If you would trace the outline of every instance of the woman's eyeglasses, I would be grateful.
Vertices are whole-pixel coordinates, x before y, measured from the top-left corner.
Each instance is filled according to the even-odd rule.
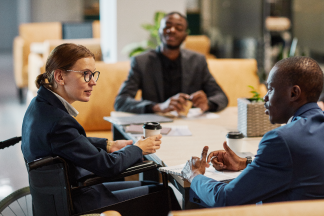
[[[89,82],[93,77],[94,81],[97,81],[99,77],[100,73],[99,71],[96,71],[92,73],[92,72],[88,70],[86,71],[79,71],[69,70],[65,70],[68,71],[75,72],[79,72],[84,74],[84,78],[85,82]]]

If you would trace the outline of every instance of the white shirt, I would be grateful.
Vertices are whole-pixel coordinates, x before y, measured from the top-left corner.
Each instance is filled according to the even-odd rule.
[[[77,116],[79,112],[70,104],[63,98],[59,95],[52,91],[48,89],[50,91],[60,100],[68,112],[71,116],[75,117]]]

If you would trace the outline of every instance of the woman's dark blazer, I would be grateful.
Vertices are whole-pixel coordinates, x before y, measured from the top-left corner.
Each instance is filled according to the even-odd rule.
[[[114,153],[107,153],[106,148],[106,139],[100,138],[93,138],[87,137],[83,128],[68,112],[60,100],[51,92],[44,87],[40,87],[38,94],[31,102],[25,114],[22,127],[22,143],[21,147],[25,160],[28,162],[48,156],[59,156],[67,160],[69,165],[69,177],[72,184],[81,178],[91,173],[104,177],[111,177],[123,171],[134,164],[142,160],[142,151],[139,147],[132,145],[126,147]],[[101,207],[101,203],[107,205],[116,202],[116,198],[101,184],[86,188],[77,195],[77,199],[74,199],[74,204],[77,209],[80,207],[85,210]]]

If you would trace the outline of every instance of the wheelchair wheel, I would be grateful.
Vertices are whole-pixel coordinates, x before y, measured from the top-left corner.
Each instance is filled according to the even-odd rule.
[[[32,200],[29,187],[24,187],[12,193],[0,201],[0,215],[3,216],[32,216]]]

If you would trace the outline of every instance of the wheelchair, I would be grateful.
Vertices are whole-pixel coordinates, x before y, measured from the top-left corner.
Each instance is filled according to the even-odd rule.
[[[76,213],[73,207],[73,202],[71,194],[81,188],[102,183],[115,181],[131,175],[155,169],[161,166],[151,161],[146,161],[134,165],[118,175],[110,178],[100,177],[93,175],[83,179],[76,185],[71,185],[68,176],[68,166],[66,161],[58,156],[50,156],[36,160],[26,164],[28,172],[30,186],[19,190],[13,193],[1,201],[0,212],[0,216],[7,216],[7,214],[2,214],[2,208],[12,211],[12,205],[17,202],[19,206],[24,206],[27,213],[22,213],[15,214],[14,210],[12,215],[32,215],[36,216],[40,215],[55,216],[100,215],[100,213],[112,210],[119,212],[122,216],[126,216],[130,215],[134,216],[138,215],[143,216],[157,215],[166,216],[172,210],[180,210],[180,206],[172,204],[171,199],[171,190],[168,186],[167,174],[162,172],[163,190],[152,193],[121,202],[102,208],[93,210],[88,212]],[[16,137],[0,143],[0,148],[4,148],[18,143],[22,137]],[[33,200],[31,199],[32,194]],[[27,204],[22,204],[24,202]]]
[[[0,201],[0,215],[3,216],[17,215],[18,216],[20,215],[31,216],[33,215],[32,210],[32,200],[29,186],[28,186],[15,191]],[[16,137],[0,142],[0,150],[5,148],[8,147],[13,146],[21,141],[21,137]]]

